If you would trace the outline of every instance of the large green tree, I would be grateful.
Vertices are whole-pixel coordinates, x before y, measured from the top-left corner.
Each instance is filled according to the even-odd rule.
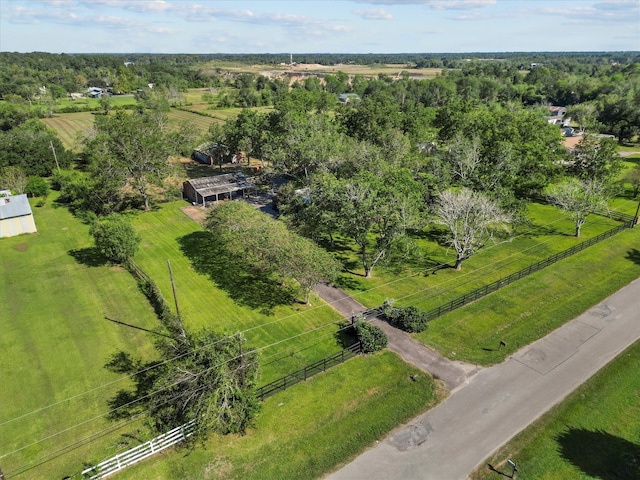
[[[139,246],[141,239],[129,221],[125,216],[118,214],[112,214],[98,220],[91,226],[90,233],[94,239],[96,248],[107,258],[112,261],[123,264],[133,257]]]
[[[86,140],[87,153],[92,157],[96,174],[108,180],[130,187],[139,195],[145,210],[150,209],[150,198],[149,189],[150,185],[161,185],[170,172],[169,156],[183,150],[186,143],[192,138],[188,125],[183,125],[177,130],[166,129],[167,119],[165,114],[157,110],[130,113],[120,111],[112,116],[101,116],[96,118],[95,134]]]
[[[221,242],[225,249],[252,269],[266,275],[275,273],[281,281],[295,280],[299,286],[304,303],[308,303],[310,291],[318,283],[334,281],[339,273],[339,265],[333,257],[309,239],[300,236],[288,229],[285,224],[255,209],[245,202],[226,202],[214,207],[208,215],[206,226],[216,234],[216,238]]]
[[[20,168],[26,175],[46,177],[56,171],[58,166],[64,168],[70,165],[73,159],[73,154],[64,148],[54,131],[50,130],[39,119],[31,119],[7,131],[0,130],[0,167],[13,166]]]
[[[591,135],[585,135],[578,143],[573,150],[572,161],[568,170],[571,175],[582,180],[595,180],[602,183],[609,184],[615,181],[623,166],[622,161],[618,153],[616,144],[614,140],[610,138],[601,138]]]
[[[422,197],[422,185],[414,179],[412,173],[407,169],[400,168],[378,173],[364,170],[347,179],[343,179],[335,190],[335,206],[339,220],[339,227],[342,233],[353,240],[357,246],[365,277],[369,278],[376,264],[392,252],[406,236],[408,230],[417,226]]]
[[[546,194],[550,201],[568,213],[575,226],[575,236],[580,237],[581,228],[586,221],[588,215],[597,210],[607,209],[607,185],[600,180],[594,179],[579,179],[571,178],[562,183],[552,185],[547,189]]]

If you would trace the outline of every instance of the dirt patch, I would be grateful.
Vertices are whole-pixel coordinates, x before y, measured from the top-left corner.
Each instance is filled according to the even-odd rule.
[[[207,211],[201,207],[197,206],[185,206],[180,209],[183,213],[200,225],[203,225],[206,218]]]
[[[18,244],[14,246],[14,249],[18,251],[23,251],[27,250],[28,246],[27,244],[21,243],[23,244]]]

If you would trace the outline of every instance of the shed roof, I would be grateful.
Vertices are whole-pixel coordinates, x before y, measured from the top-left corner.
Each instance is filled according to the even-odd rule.
[[[32,211],[26,194],[19,194],[21,195],[9,196],[0,198],[0,220],[8,219],[22,216],[31,215]]]
[[[204,177],[192,179],[187,182],[195,189],[200,196],[207,197],[224,193],[232,192],[245,189],[253,188],[256,186],[245,179],[247,178],[241,173],[232,173],[209,177]]]

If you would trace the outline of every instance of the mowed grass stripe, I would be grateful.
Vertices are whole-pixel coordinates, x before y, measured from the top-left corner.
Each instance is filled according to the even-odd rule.
[[[415,336],[421,341],[434,347],[444,355],[454,359],[487,365],[501,361],[511,353],[539,338],[591,307],[640,276],[640,255],[637,248],[640,237],[640,227],[634,227],[546,268],[465,307],[432,321],[426,331]],[[507,347],[498,349],[500,340],[507,342]]]
[[[0,426],[0,456],[71,427],[108,410],[107,399],[128,382],[121,382],[68,401],[64,400],[122,377],[104,370],[103,366],[111,354],[123,350],[149,358],[154,354],[151,334],[106,320],[105,316],[129,324],[150,329],[157,326],[157,321],[148,303],[129,274],[121,269],[108,266],[93,255],[87,226],[82,224],[64,209],[53,207],[50,202],[45,208],[33,208],[38,233],[0,240],[0,273],[5,285],[0,291],[3,314],[0,318],[0,359],[3,393],[0,403],[0,423],[10,422]],[[106,419],[99,419],[2,459],[2,467],[6,472],[111,425]],[[83,461],[95,455],[102,456],[105,447],[115,440],[109,437],[55,460],[40,468],[30,471],[27,478],[60,478],[75,471]],[[62,400],[58,405],[13,421],[9,421]]]
[[[41,119],[47,126],[55,131],[65,148],[76,151],[80,151],[80,146],[78,142],[79,135],[85,135],[89,133],[93,125],[96,116],[90,112],[76,112],[72,113],[57,114],[50,118],[45,118]]]
[[[134,226],[143,239],[140,251],[135,255],[135,260],[145,272],[153,278],[173,308],[173,294],[166,260],[171,262],[181,316],[189,329],[212,328],[220,333],[229,334],[245,331],[249,346],[260,349],[278,343],[261,353],[269,363],[263,370],[262,382],[266,383],[340,349],[333,334],[339,329],[335,323],[341,319],[340,315],[313,295],[310,306],[296,303],[276,306],[264,312],[262,308],[253,308],[237,303],[224,289],[225,278],[212,279],[209,275],[197,272],[196,267],[183,253],[184,238],[191,238],[189,249],[205,251],[211,247],[200,226],[179,210],[186,202],[178,201],[159,206],[155,211],[137,215],[134,220]],[[268,300],[273,293],[268,289],[255,293]],[[229,279],[236,274],[237,266],[229,265],[228,272]],[[273,363],[274,358],[284,358],[281,362]],[[252,288],[239,282],[239,288]],[[312,346],[308,345],[310,340],[316,343]]]

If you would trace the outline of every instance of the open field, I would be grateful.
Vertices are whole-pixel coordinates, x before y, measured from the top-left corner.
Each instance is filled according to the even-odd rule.
[[[543,416],[500,449],[469,477],[474,480],[497,480],[505,477],[487,467],[491,465],[497,470],[511,475],[511,468],[505,464],[508,458],[516,462],[518,470],[517,478],[529,479],[568,480],[580,478],[621,479],[640,478],[640,405],[637,398],[640,387],[640,343],[637,342],[570,395],[567,399]]]
[[[41,119],[47,126],[55,131],[63,144],[68,149],[78,152],[82,149],[81,137],[89,133],[93,125],[95,113],[90,112],[57,113],[53,117]],[[241,109],[237,108],[219,109],[209,110],[210,104],[193,104],[180,109],[172,108],[168,114],[169,121],[176,123],[187,123],[194,126],[199,135],[205,135],[212,123],[222,123],[228,119],[237,116]],[[272,108],[259,106],[258,111],[268,111]],[[202,112],[206,115],[190,112],[189,110],[196,112]]]
[[[0,318],[0,364],[2,368],[2,395],[0,402],[0,464],[8,478],[42,479],[61,478],[78,470],[84,461],[100,458],[120,441],[117,435],[107,435],[60,458],[46,456],[113,425],[101,415],[108,411],[106,400],[118,390],[126,387],[128,382],[102,367],[111,355],[120,350],[135,352],[149,359],[154,353],[151,334],[143,330],[159,326],[155,315],[130,274],[120,268],[109,266],[91,246],[88,228],[63,208],[55,208],[49,201],[45,207],[33,208],[38,233],[0,239],[0,273],[4,281],[0,296],[2,311]],[[42,457],[49,462],[19,475],[11,473],[23,465],[38,461]]]
[[[120,479],[210,478],[272,480],[291,479],[315,479],[343,464],[397,426],[433,406],[442,398],[432,379],[408,366],[392,353],[384,352],[375,355],[355,358],[267,400],[254,428],[242,436],[233,435],[211,438],[204,447],[188,452],[174,450],[152,458],[119,474]],[[415,382],[410,379],[410,375],[417,375]]]
[[[76,152],[82,149],[80,141],[81,137],[89,133],[93,125],[94,119],[94,114],[90,112],[78,112],[70,113],[58,114],[50,118],[44,118],[40,120],[57,133],[59,139],[66,148]]]
[[[433,78],[441,73],[442,68],[415,68],[409,67],[405,64],[384,64],[368,65],[346,64],[331,65],[309,64],[283,65],[243,65],[239,63],[227,62],[223,62],[216,60],[208,64],[208,68],[212,70],[222,69],[226,71],[239,73],[244,72],[261,74],[265,76],[276,76],[285,74],[288,72],[322,74],[335,74],[339,72],[343,72],[350,76],[357,75],[370,76],[385,75],[394,77],[405,72],[413,79],[428,79]]]
[[[474,289],[492,282],[617,226],[618,222],[592,214],[585,224],[580,238],[573,237],[574,227],[563,212],[552,206],[530,202],[527,215],[530,225],[520,226],[507,237],[488,245],[464,262],[460,271],[447,267],[442,269],[442,264],[453,265],[455,257],[452,251],[437,241],[441,231],[436,227],[426,231],[424,235],[416,240],[421,257],[412,264],[406,264],[400,267],[395,265],[380,265],[374,269],[372,279],[363,278],[362,268],[353,245],[347,242],[340,245],[339,257],[346,263],[349,272],[343,276],[341,282],[354,297],[369,307],[378,307],[388,298],[396,299],[397,304],[415,305],[424,310],[434,308]]]
[[[415,336],[419,340],[435,348],[442,354],[453,359],[486,365],[499,362],[520,348],[543,336],[594,305],[620,288],[640,276],[640,226],[620,233],[602,242],[542,270],[469,305],[437,319],[430,323],[427,330]],[[506,342],[506,347],[498,348],[501,340]]]
[[[240,265],[227,263],[206,232],[179,209],[187,204],[181,200],[160,206],[156,211],[137,215],[133,224],[144,240],[135,258],[140,267],[154,279],[167,299],[173,298],[166,260],[171,260],[181,314],[187,326],[194,329],[208,327],[227,334],[243,331],[252,347],[261,348],[263,383],[266,383],[339,350],[335,336],[340,315],[313,295],[309,306],[292,301],[291,292],[265,279],[255,278],[247,274]]]
[[[3,240],[0,248],[16,252],[1,256],[5,273],[24,270],[19,289],[9,288],[2,303],[16,305],[8,318],[34,318],[31,323],[10,324],[3,340],[4,352],[13,353],[10,361],[1,360],[15,372],[11,382],[9,399],[28,391],[28,399],[1,410],[17,417],[27,410],[41,407],[32,401],[52,395],[58,400],[94,385],[88,380],[114,377],[101,367],[110,353],[120,348],[151,353],[150,334],[105,320],[103,316],[148,329],[156,325],[150,309],[127,273],[100,263],[91,249],[87,229],[63,209],[35,209],[40,234]],[[174,474],[197,477],[206,469],[221,469],[227,477],[274,478],[309,470],[311,479],[338,465],[393,427],[399,419],[388,420],[389,408],[396,410],[410,392],[400,389],[396,401],[376,395],[384,382],[372,372],[385,372],[396,361],[391,354],[354,360],[339,368],[351,373],[347,376],[332,377],[333,371],[324,376],[321,391],[307,390],[312,381],[270,399],[258,421],[258,428],[244,437],[215,438],[208,450],[196,449],[186,457],[179,451],[169,452],[132,469],[131,477],[143,469],[146,478],[165,478]],[[338,349],[335,336],[337,314],[314,298],[310,307],[274,295],[274,286],[245,276],[238,265],[224,263],[199,226],[180,211],[181,201],[161,205],[154,212],[137,214],[133,221],[144,242],[135,260],[157,281],[168,300],[172,297],[166,261],[171,260],[182,314],[191,329],[209,325],[225,333],[245,331],[251,345],[268,348],[262,352],[264,383]],[[491,352],[479,349],[478,340],[503,328],[510,349],[529,336],[541,336],[551,326],[543,319],[539,328],[533,325],[529,317],[511,332],[512,306],[529,312],[541,305],[555,321],[563,322],[574,309],[581,309],[585,299],[575,296],[584,290],[587,301],[596,302],[606,294],[587,288],[593,285],[605,288],[640,274],[636,245],[640,229],[630,230],[560,263],[559,274],[548,269],[538,273],[537,282],[510,298],[502,295],[521,284],[517,284],[432,323],[423,340],[448,352],[452,339],[459,354],[471,357],[480,350],[486,361],[496,361]],[[104,411],[104,402],[112,392],[97,391],[82,407],[68,411],[63,403],[52,420],[43,414],[28,429],[18,428],[19,422],[0,425],[3,446],[6,435],[15,436],[14,449],[47,435]],[[97,462],[127,447],[112,435],[28,472],[24,478],[44,478],[77,472],[83,462]],[[341,436],[343,419],[334,406],[342,404],[363,406],[357,417],[372,429],[351,445],[334,441]],[[337,419],[321,435],[293,424],[281,425],[287,432],[278,435],[275,424],[282,423],[281,406],[290,404],[298,407],[291,421],[308,422],[308,417]],[[56,437],[47,444],[38,444],[3,460],[4,472],[52,452],[51,443],[62,445],[65,439]],[[545,295],[543,304],[534,294],[543,285],[557,286],[556,277],[564,280],[560,290]],[[36,336],[43,314],[63,320]],[[351,367],[352,362],[369,362],[383,357],[386,366],[375,364],[372,371]],[[405,420],[427,406],[425,398],[402,413]],[[27,275],[34,267],[10,263],[16,257],[36,264],[42,275]],[[251,472],[244,469],[257,458],[273,458],[280,451],[279,462],[258,463]],[[28,374],[33,375],[33,389],[24,389],[23,371],[26,357]],[[42,249],[55,252],[50,260],[40,259],[32,254]],[[404,365],[405,373],[382,377],[390,382],[405,378],[410,369]],[[56,355],[49,340],[51,336],[64,350]],[[84,437],[95,433],[91,422],[84,425]],[[479,313],[476,309],[486,300],[496,302]],[[104,343],[92,340],[115,334],[120,335]],[[43,376],[41,365],[59,369]],[[105,326],[117,331],[107,334],[93,329]],[[331,401],[333,391],[350,399]],[[471,325],[481,325],[481,330],[457,331]],[[278,341],[294,335],[301,335],[290,343]],[[25,343],[24,338],[40,338],[38,344]],[[366,416],[377,410],[375,425]],[[574,241],[569,235],[559,235],[558,240]],[[97,294],[96,304],[82,306]],[[99,418],[101,429],[112,424]],[[75,312],[71,321],[63,313],[68,311]],[[66,331],[60,331],[60,325],[71,322]],[[324,421],[313,427],[323,432]],[[549,214],[541,210],[536,214],[543,218]],[[64,386],[62,394],[56,393],[59,384]],[[144,316],[146,324],[133,322]],[[89,337],[78,334],[89,328]],[[620,200],[630,209],[632,201]],[[331,415],[315,409],[331,409]],[[75,388],[74,376],[82,379]],[[77,440],[77,430],[68,434]],[[307,455],[317,449],[318,457]],[[39,388],[45,393],[32,395]],[[19,255],[30,250],[32,256]],[[109,348],[100,353],[102,344]],[[38,436],[37,428],[46,429]],[[123,291],[133,296],[129,301]],[[609,228],[604,222],[598,228]]]

